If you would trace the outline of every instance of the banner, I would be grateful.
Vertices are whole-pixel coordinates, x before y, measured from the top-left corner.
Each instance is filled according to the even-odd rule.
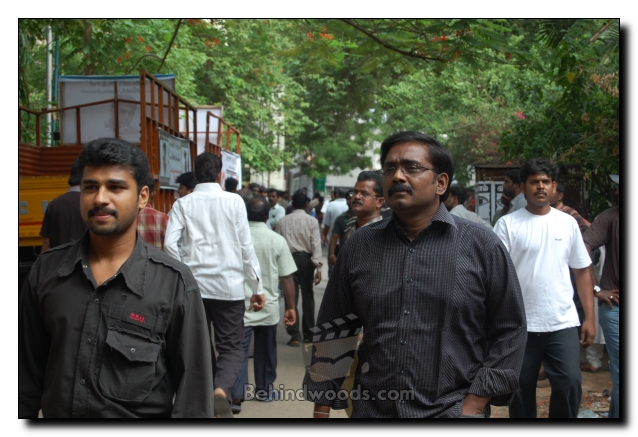
[[[226,178],[233,178],[239,181],[238,189],[241,188],[242,183],[241,166],[241,158],[238,154],[224,150],[222,150],[222,173],[220,181],[221,188],[225,187],[225,182]]]
[[[136,102],[140,102],[140,76],[61,76],[59,80],[60,86],[60,102],[62,108],[98,102],[117,98]],[[61,140],[63,144],[85,143],[101,137],[115,137],[116,129],[115,104],[111,102],[80,108],[81,137],[78,142],[76,110],[64,110],[60,112],[61,124]],[[133,143],[140,143],[140,107],[139,103],[119,102],[118,107],[119,137]],[[154,76],[172,90],[175,90],[175,74],[159,74]],[[146,93],[147,102],[150,102],[151,91],[150,86],[150,81],[147,80]],[[163,109],[165,120],[168,116],[168,108],[166,104]],[[168,102],[168,94],[164,92],[164,102]],[[151,113],[151,107],[147,104],[147,114]]]
[[[191,158],[189,144],[188,140],[172,136],[162,129],[158,129],[159,133],[160,153],[160,171],[159,178],[161,188],[175,189],[179,188],[179,184],[174,180],[180,175],[191,170]]]

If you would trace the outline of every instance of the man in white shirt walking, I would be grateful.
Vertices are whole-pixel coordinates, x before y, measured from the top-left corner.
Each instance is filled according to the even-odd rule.
[[[199,285],[204,304],[209,332],[212,321],[215,335],[215,345],[218,355],[216,362],[213,352],[215,410],[218,417],[232,417],[228,397],[231,388],[238,375],[244,357],[241,345],[244,334],[244,276],[250,280],[253,293],[248,310],[258,311],[263,308],[265,301],[261,280],[261,272],[250,235],[245,205],[241,197],[222,190],[218,182],[222,165],[221,159],[212,153],[202,153],[195,159],[195,175],[199,183],[191,194],[177,200],[170,211],[165,241],[165,252],[188,265]],[[178,242],[182,238],[181,246],[178,250]]]
[[[557,165],[543,158],[536,158],[526,162],[520,169],[521,187],[527,198],[527,207],[501,217],[496,224],[494,230],[508,250],[515,267],[522,291],[527,321],[527,343],[517,391],[509,408],[510,418],[537,418],[536,383],[542,362],[552,389],[549,410],[549,418],[576,418],[582,397],[582,377],[579,365],[580,357],[578,332],[579,318],[573,299],[573,291],[569,270],[573,271],[577,290],[585,315],[581,330],[580,346],[584,348],[591,346],[595,336],[594,293],[591,275],[591,262],[576,221],[570,216],[550,207],[550,199],[555,189],[558,172]]]

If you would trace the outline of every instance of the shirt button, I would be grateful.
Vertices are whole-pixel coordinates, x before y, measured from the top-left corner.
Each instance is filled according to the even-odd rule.
[[[89,267],[87,265],[83,265],[83,269],[84,267],[85,269]]]
[[[407,315],[411,314],[410,313],[410,311],[408,310],[404,310],[404,314]]]
[[[86,343],[90,344],[92,340],[90,338],[86,340]]]
[[[407,341],[405,340],[401,340],[400,343],[402,345],[406,345],[407,343]]]
[[[414,253],[415,251],[415,249],[414,248],[410,248],[409,251],[410,253]]]
[[[94,303],[99,304],[99,299],[95,299],[94,302]]]
[[[408,277],[407,280],[408,283],[412,282],[412,278]]]
[[[400,404],[404,404],[406,402],[402,399],[400,399],[399,402]]]
[[[84,385],[86,381],[83,379],[81,379],[80,382],[81,385]]]
[[[400,374],[403,374],[404,372],[404,370],[398,370],[399,375]]]
[[[136,352],[135,348],[131,348],[131,351],[130,349],[131,353],[135,353]]]

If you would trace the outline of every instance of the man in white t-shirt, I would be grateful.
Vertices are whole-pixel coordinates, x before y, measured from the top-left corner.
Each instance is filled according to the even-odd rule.
[[[496,224],[494,230],[509,251],[516,270],[523,294],[527,323],[528,336],[522,370],[520,376],[520,388],[516,393],[509,408],[510,418],[536,418],[536,382],[542,362],[552,389],[549,411],[549,418],[573,418],[577,417],[582,394],[578,332],[579,320],[573,297],[569,268],[573,270],[577,290],[585,315],[581,330],[580,347],[589,347],[595,338],[595,322],[593,284],[590,276],[591,262],[575,218],[550,207],[550,198],[556,188],[558,166],[544,158],[537,158],[525,162],[520,171],[521,188],[527,199],[526,207],[502,217]]]

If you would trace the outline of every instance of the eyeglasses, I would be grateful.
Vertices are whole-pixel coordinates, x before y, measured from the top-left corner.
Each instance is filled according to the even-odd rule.
[[[378,198],[380,196],[376,196],[376,194],[371,194],[367,192],[352,191],[348,193],[348,197],[353,198],[359,195],[363,198],[367,198],[372,197]]]
[[[410,164],[408,165],[399,167],[403,173],[407,175],[418,174],[423,172],[429,170],[434,172],[434,169],[423,166],[416,164]],[[389,166],[384,166],[379,172],[380,175],[385,178],[389,178],[393,176],[397,171],[397,167]]]

